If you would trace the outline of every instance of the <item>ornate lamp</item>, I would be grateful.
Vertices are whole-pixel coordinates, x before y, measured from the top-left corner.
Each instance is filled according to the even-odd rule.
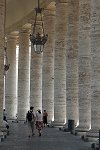
[[[43,18],[43,13],[42,15],[43,8],[40,8],[39,5],[39,0],[38,1],[38,6],[39,7],[35,8],[36,14],[35,15],[35,19],[33,27],[33,32],[34,33],[30,34],[30,40],[33,45],[34,49],[34,51],[38,54],[42,53],[44,48],[44,44],[46,43],[48,36],[48,35],[44,33]],[[39,14],[41,18],[41,22],[42,28],[41,29],[41,33],[37,32],[37,35],[36,33],[35,29],[36,30],[37,21],[37,17]]]

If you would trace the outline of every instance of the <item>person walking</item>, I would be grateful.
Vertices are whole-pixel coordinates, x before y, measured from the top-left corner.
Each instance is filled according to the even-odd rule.
[[[43,123],[45,128],[45,124],[47,127],[47,122],[48,112],[47,114],[46,110],[44,110],[43,117]]]
[[[7,121],[5,116],[4,115],[3,122],[3,127],[7,128],[8,129],[9,129],[9,125]]]
[[[41,136],[41,134],[43,127],[43,116],[41,112],[41,110],[38,110],[36,114],[36,128],[38,131],[39,136]]]
[[[35,107],[31,106],[29,111],[28,112],[26,116],[26,121],[28,124],[29,132],[29,136],[30,138],[32,134],[32,136],[35,135],[34,130],[34,128],[36,116],[35,112],[34,111],[33,112],[34,108]]]
[[[6,119],[6,116],[4,116],[3,121],[3,127],[7,129],[7,135],[9,135],[9,125]]]

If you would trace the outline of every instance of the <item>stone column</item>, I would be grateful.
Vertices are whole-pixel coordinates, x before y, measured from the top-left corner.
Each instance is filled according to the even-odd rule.
[[[4,0],[0,0],[0,127],[2,125],[3,115],[3,98],[4,90],[3,92],[4,88],[4,77],[3,79],[4,72],[3,67],[4,69],[4,17],[5,11],[4,13],[5,9],[5,1]]]
[[[30,70],[29,65],[30,67],[29,63],[30,65],[29,50],[29,30],[27,29],[22,29],[19,34],[19,54],[18,69],[18,119],[21,120],[25,119],[26,115],[27,110],[28,112],[29,107],[30,91]]]
[[[79,14],[80,12],[79,23],[79,128],[83,130],[88,130],[90,128],[91,124],[91,53],[90,36],[91,18],[90,19],[91,7],[91,0],[80,0],[79,6],[80,8]]]
[[[14,119],[16,118],[17,108],[17,90],[16,75],[16,45],[17,39],[16,35],[12,34],[11,34],[7,36],[7,49],[8,61],[10,62],[8,62],[10,65],[9,69],[5,77],[5,107],[7,114],[7,119]]]
[[[43,53],[39,54],[35,53],[33,46],[32,44],[31,46],[31,63],[30,78],[30,106],[34,106],[35,111],[36,110],[38,109],[42,110],[42,63],[43,63],[42,61],[43,57]],[[38,23],[36,27],[36,32],[39,32],[40,34],[41,28],[41,21],[36,22]]]
[[[91,6],[91,18],[92,22],[91,29],[91,48],[92,64],[92,93],[91,110],[91,131],[86,135],[97,137],[95,136],[99,137],[100,121],[100,1],[98,0],[94,1],[96,0],[90,0],[92,1]]]
[[[79,24],[79,0],[69,0],[68,13],[68,23],[67,42],[67,58],[66,62],[67,66],[66,71],[66,91],[67,91],[66,95],[67,102],[66,106],[67,114],[67,119],[70,120],[74,120],[76,125],[79,123],[79,112],[78,95],[78,56],[79,42],[78,38]]]
[[[92,23],[91,38],[91,42],[92,58],[92,117],[91,115],[92,119],[92,125],[91,127],[95,129],[100,129],[100,71],[99,73],[100,65],[100,1],[98,0],[97,1],[93,0],[92,1],[92,5],[91,9],[92,13]]]
[[[68,20],[67,11],[68,5],[67,0],[57,0],[56,3],[56,27],[55,32],[56,30],[55,37],[55,58],[54,75],[54,123],[59,125],[59,124],[63,125],[66,121],[66,54],[67,36],[67,18]]]
[[[55,22],[55,11],[51,10],[45,10],[44,13],[44,25],[45,33],[48,34],[48,39],[46,44],[45,45],[43,55],[43,64],[42,81],[42,106],[43,110],[46,109],[48,113],[48,122],[51,122],[53,120],[54,116],[54,44]]]
[[[91,60],[93,61],[91,61],[92,67],[91,65],[92,69],[92,87],[91,85],[92,92],[91,109],[91,129],[86,135],[88,138],[90,142],[91,138],[91,137],[95,139],[95,138],[99,138],[100,121],[100,1],[98,0],[94,1],[96,0],[91,0],[91,58],[92,56]]]

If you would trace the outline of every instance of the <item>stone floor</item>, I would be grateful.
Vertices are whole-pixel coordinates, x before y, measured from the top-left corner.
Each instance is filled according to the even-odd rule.
[[[0,142],[0,150],[91,150],[91,143],[87,142],[83,142],[80,138],[79,136],[76,136],[69,133],[60,131],[56,128],[52,128],[46,127],[43,129],[43,134],[40,138],[38,135],[36,131],[34,132],[36,133],[34,137],[29,138],[28,135],[27,124],[25,124],[21,122],[22,123],[10,123],[10,135],[2,142]]]

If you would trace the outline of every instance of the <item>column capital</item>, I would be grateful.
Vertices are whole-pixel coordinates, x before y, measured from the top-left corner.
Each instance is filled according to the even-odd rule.
[[[18,37],[18,33],[17,32],[14,32],[10,33],[6,35],[7,39],[17,39]]]
[[[55,16],[56,11],[51,9],[45,9],[44,11],[44,15],[49,16]]]
[[[25,33],[29,34],[31,29],[31,25],[29,26],[25,27],[27,26],[21,26],[23,27],[19,29],[19,34],[23,34],[21,33],[25,34],[23,33],[27,34]]]
[[[18,40],[19,36],[17,32],[15,32],[17,33],[13,32],[6,35],[7,42],[8,41],[16,41],[16,45],[18,42]]]

